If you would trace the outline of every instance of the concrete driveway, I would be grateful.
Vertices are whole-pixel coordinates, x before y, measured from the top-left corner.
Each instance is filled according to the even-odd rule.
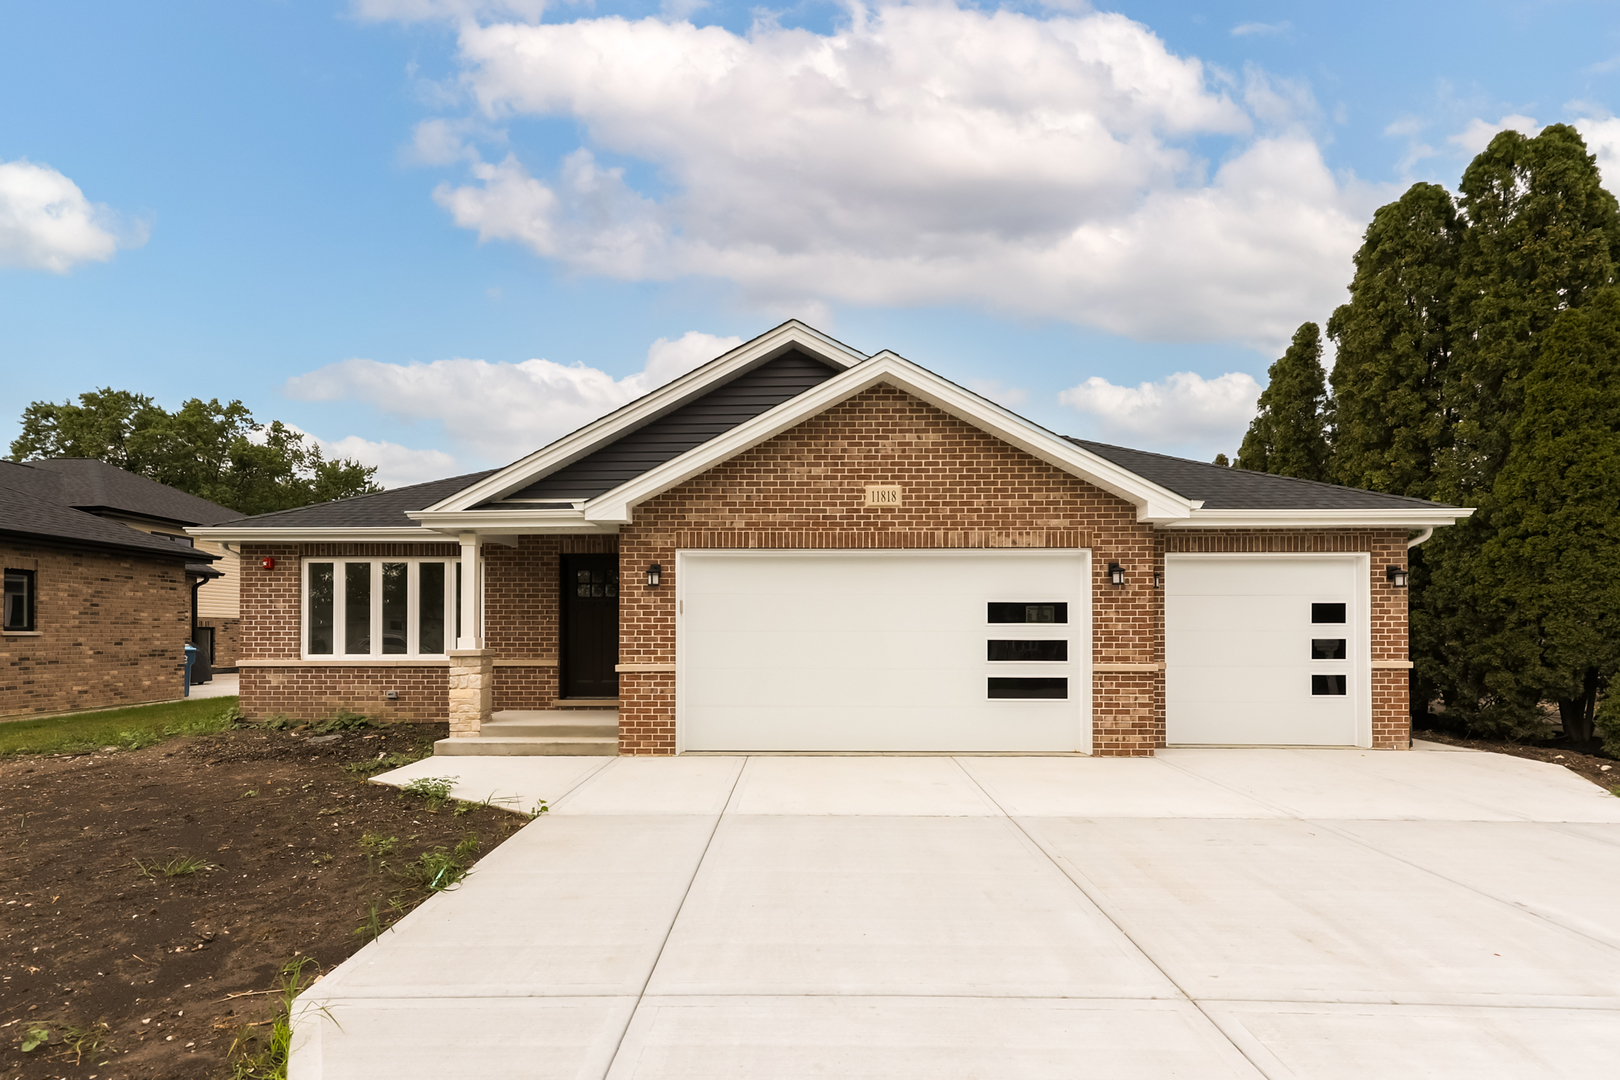
[[[986,1078],[1549,1078],[1612,1077],[1620,1054],[1620,801],[1559,767],[1486,753],[1435,751],[1181,750],[1142,760],[1041,757],[761,757],[429,759],[389,777],[459,774],[464,798],[551,799],[554,809],[487,856],[461,889],[432,899],[305,994],[295,1036],[293,1080],[375,1077]]]

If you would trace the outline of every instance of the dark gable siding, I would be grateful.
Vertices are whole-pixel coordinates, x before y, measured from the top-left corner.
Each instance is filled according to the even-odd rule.
[[[722,434],[836,375],[838,371],[798,351],[790,351],[704,394],[699,398],[507,497],[516,500],[563,500],[592,498],[614,488]]]

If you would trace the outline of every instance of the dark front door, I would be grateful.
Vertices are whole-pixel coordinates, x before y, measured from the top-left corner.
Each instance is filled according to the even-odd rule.
[[[618,694],[617,672],[619,635],[619,576],[617,555],[562,555],[562,629],[560,648],[561,695],[566,698],[616,698]]]

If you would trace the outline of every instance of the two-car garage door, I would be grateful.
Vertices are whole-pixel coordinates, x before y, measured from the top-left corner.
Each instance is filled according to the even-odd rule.
[[[737,751],[1090,751],[1090,553],[1073,551],[681,551],[677,562],[679,724],[683,749]]]

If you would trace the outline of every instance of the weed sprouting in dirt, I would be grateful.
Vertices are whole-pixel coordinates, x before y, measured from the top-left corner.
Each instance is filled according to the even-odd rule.
[[[32,1026],[27,1029],[19,1047],[22,1053],[29,1053],[48,1043],[52,1037],[52,1033],[48,1028],[41,1026]]]
[[[433,893],[451,891],[466,878],[483,844],[477,834],[469,833],[452,848],[438,845],[421,852],[413,860],[395,865],[386,859],[398,848],[398,838],[369,833],[363,836],[360,843],[373,873],[386,874],[394,884],[388,896],[374,898],[368,902],[361,924],[352,932],[368,943],[378,938],[421,900]]]
[[[401,794],[415,796],[423,799],[429,812],[436,812],[450,800],[451,794],[458,776],[442,776],[440,777],[421,777],[411,780],[400,788]]]
[[[378,871],[380,862],[396,851],[399,843],[398,838],[371,832],[367,832],[360,838],[359,845],[366,856],[369,870],[374,873]]]
[[[378,773],[401,767],[432,755],[431,743],[407,751],[388,753],[379,753],[376,758],[348,763],[343,766],[345,771],[355,774],[362,780]]]
[[[82,1063],[85,1053],[95,1054],[102,1046],[111,1031],[110,1025],[104,1022],[98,1022],[85,1026],[71,1025],[65,1026],[62,1035],[62,1055],[72,1054],[75,1065]]]
[[[286,1080],[292,1033],[293,1008],[298,994],[308,986],[303,973],[312,958],[305,956],[296,956],[280,968],[277,988],[278,1010],[267,1035],[262,1038],[250,1028],[243,1028],[233,1041],[227,1055],[231,1065],[230,1080]]]
[[[201,871],[217,869],[217,866],[198,856],[181,855],[172,857],[166,861],[159,861],[155,859],[150,862],[144,862],[138,858],[133,860],[138,875],[154,879],[160,876],[170,878],[191,876]]]
[[[331,716],[312,725],[310,729],[313,734],[322,735],[366,729],[378,725],[367,715],[346,710],[339,710]]]

